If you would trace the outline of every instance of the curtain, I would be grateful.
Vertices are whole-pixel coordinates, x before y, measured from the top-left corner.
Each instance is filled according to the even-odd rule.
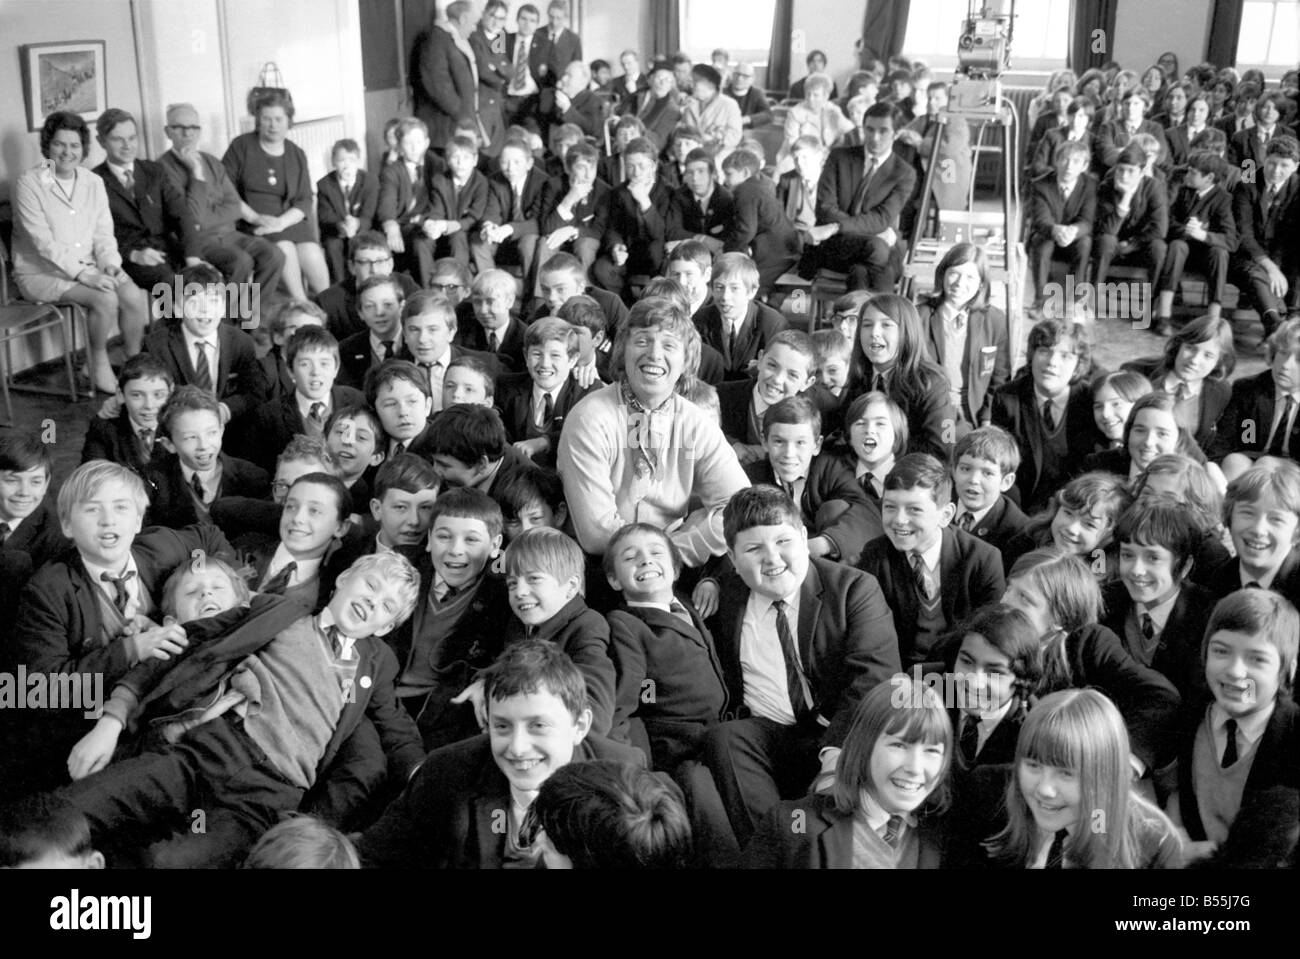
[[[1069,55],[1069,67],[1079,74],[1090,68],[1100,67],[1106,62],[1114,59],[1114,41],[1118,0],[1073,0],[1072,36]],[[1094,40],[1097,31],[1101,31],[1100,35]]]
[[[681,0],[651,0],[650,11],[652,22],[652,34],[654,59],[668,59],[679,51],[681,42]]]
[[[794,0],[776,0],[766,77],[763,85],[766,89],[784,91],[788,89],[790,81],[791,59],[791,36],[793,24],[793,12]]]
[[[1206,61],[1220,67],[1235,65],[1237,48],[1241,29],[1243,0],[1214,0],[1211,25],[1206,44]]]
[[[909,16],[910,0],[868,0],[863,29],[863,44],[861,54],[863,58],[874,58],[884,65],[889,57],[901,54]]]

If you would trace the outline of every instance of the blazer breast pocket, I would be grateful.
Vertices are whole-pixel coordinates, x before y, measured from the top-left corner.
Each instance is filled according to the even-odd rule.
[[[980,351],[978,370],[978,374],[981,379],[991,377],[996,366],[997,350],[997,346],[991,347],[982,347]]]

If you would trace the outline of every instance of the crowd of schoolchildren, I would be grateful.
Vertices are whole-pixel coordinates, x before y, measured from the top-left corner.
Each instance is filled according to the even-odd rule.
[[[223,272],[201,260],[185,266],[181,315],[155,324],[89,427],[80,465],[57,486],[42,436],[13,428],[0,435],[0,649],[5,670],[49,677],[50,701],[2,711],[0,865],[499,868],[744,866],[790,868],[1140,868],[1293,866],[1300,823],[1300,742],[1292,693],[1300,634],[1300,315],[1300,187],[1294,70],[1279,89],[1202,64],[1184,75],[1166,57],[1149,70],[1056,74],[1035,107],[1026,208],[1036,291],[1046,291],[1056,260],[1082,281],[1129,261],[1157,283],[1158,355],[1107,372],[1091,356],[1110,319],[1034,304],[1021,370],[979,246],[959,242],[939,263],[934,292],[913,303],[872,260],[815,332],[792,329],[772,294],[776,278],[838,240],[893,233],[899,208],[866,208],[869,173],[850,202],[836,191],[850,158],[901,156],[923,138],[946,86],[903,58],[855,74],[846,102],[853,120],[788,137],[791,169],[775,185],[743,137],[677,123],[692,78],[669,63],[609,81],[621,118],[609,153],[556,112],[545,154],[532,118],[505,134],[488,173],[473,129],[432,145],[423,120],[395,120],[379,176],[359,170],[356,144],[341,141],[320,192],[320,231],[336,281],[313,300],[264,297],[256,340],[228,315]],[[1267,370],[1233,382],[1234,336],[1218,305],[1232,280],[1265,322]],[[1186,267],[1208,275],[1210,312],[1173,330],[1173,297]],[[102,710],[71,709],[54,699],[59,677],[102,677]],[[716,66],[698,66],[696,116],[726,87]],[[769,109],[743,63],[735,71],[747,117]],[[797,99],[839,111],[817,70]],[[326,193],[350,199],[327,221]]]

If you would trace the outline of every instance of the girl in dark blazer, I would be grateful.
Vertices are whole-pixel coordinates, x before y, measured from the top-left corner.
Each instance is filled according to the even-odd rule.
[[[900,678],[878,685],[861,700],[847,733],[829,792],[815,792],[803,799],[778,803],[764,819],[746,850],[744,864],[749,868],[939,868],[945,843],[942,816],[948,805],[947,778],[952,762],[953,732],[938,691],[918,681]],[[805,811],[806,830],[790,829],[794,812]],[[899,788],[898,781],[905,781],[911,788]]]
[[[927,356],[926,338],[917,308],[906,298],[895,294],[883,293],[872,296],[860,310],[858,335],[853,344],[848,383],[843,393],[846,403],[871,390],[883,391],[904,410],[909,429],[909,452],[927,452],[947,462],[955,439],[950,428],[957,416],[951,405],[950,385],[942,369]]]
[[[988,303],[989,289],[987,258],[981,248],[971,243],[957,243],[941,260],[936,270],[936,293],[918,302],[918,312],[925,328],[928,357],[946,370],[949,364],[961,369],[961,382],[949,383],[960,402],[955,405],[963,421],[973,427],[989,425],[991,421],[993,393],[1010,379],[1010,363],[1008,326],[1005,313]],[[947,320],[962,316],[964,329],[956,329],[964,343],[949,342]]]
[[[1073,689],[1050,694],[1034,707],[1020,732],[1016,750],[1015,775],[1006,790],[1007,824],[986,846],[992,859],[1011,868],[1145,869],[1182,867],[1183,845],[1175,827],[1159,809],[1132,789],[1127,760],[1130,744],[1123,718],[1110,699],[1095,689]],[[1060,788],[1063,778],[1070,786]]]
[[[1150,380],[1138,372],[1126,369],[1110,373],[1099,373],[1092,381],[1090,388],[1094,421],[1096,426],[1092,453],[1123,447],[1125,429],[1133,404],[1141,397],[1153,391]]]
[[[1063,689],[1095,687],[1116,702],[1130,733],[1133,771],[1157,769],[1172,757],[1171,734],[1176,723],[1179,696],[1173,684],[1156,671],[1141,664],[1128,653],[1114,633],[1099,624],[1102,608],[1101,588],[1083,560],[1050,548],[1025,554],[1010,570],[1004,602],[1029,616],[1039,636],[1042,676],[1035,693],[1041,697]]]
[[[1206,315],[1193,321],[1169,339],[1161,357],[1148,357],[1123,364],[1123,369],[1136,371],[1146,377],[1155,389],[1177,396],[1180,391],[1197,402],[1180,402],[1175,411],[1180,426],[1193,437],[1198,447],[1207,448],[1213,443],[1218,422],[1232,394],[1228,380],[1235,368],[1236,358],[1231,324],[1227,320]]]
[[[1112,473],[1127,480],[1134,480],[1157,456],[1173,453],[1186,455],[1207,468],[1213,476],[1221,476],[1216,465],[1207,462],[1204,453],[1192,437],[1176,420],[1177,399],[1165,392],[1155,392],[1143,396],[1133,404],[1125,428],[1121,446],[1090,455],[1082,462],[1085,470]]]

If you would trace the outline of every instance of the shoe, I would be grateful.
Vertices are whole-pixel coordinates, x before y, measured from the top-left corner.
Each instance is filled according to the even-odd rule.
[[[1171,336],[1176,332],[1169,317],[1157,317],[1154,323],[1153,330],[1156,336],[1165,337]]]
[[[117,392],[117,379],[109,362],[105,360],[98,362],[93,362],[87,367],[83,367],[82,371],[96,391],[112,395]]]

